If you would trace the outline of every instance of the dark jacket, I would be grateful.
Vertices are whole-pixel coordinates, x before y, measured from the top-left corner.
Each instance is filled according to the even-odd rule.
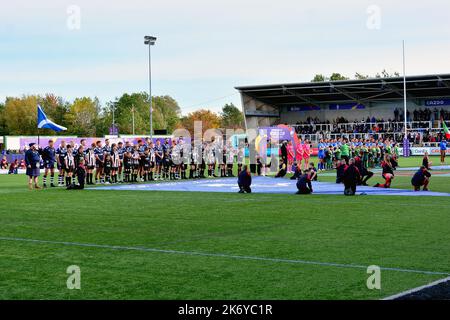
[[[344,184],[349,185],[356,185],[359,181],[361,177],[360,173],[357,167],[353,164],[350,165],[345,167],[344,172],[343,178]]]
[[[429,171],[425,170],[419,169],[414,175],[412,179],[411,180],[412,185],[415,186],[421,186],[423,183],[426,176],[427,178],[431,177],[431,173]]]
[[[246,187],[250,187],[251,185],[252,179],[250,173],[249,173],[246,171],[241,171],[238,176],[238,185],[241,186]]]
[[[31,166],[32,169],[38,168],[40,165],[40,156],[38,151],[36,150],[28,149],[25,153],[25,162],[27,166]]]
[[[297,181],[296,187],[297,185],[298,190],[303,191],[308,191],[312,192],[312,186],[310,178],[311,177],[307,174],[302,174],[304,175],[300,175]]]

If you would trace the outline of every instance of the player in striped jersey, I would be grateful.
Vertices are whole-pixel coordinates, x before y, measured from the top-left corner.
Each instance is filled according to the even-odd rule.
[[[245,159],[245,144],[242,140],[239,144],[237,152],[237,157],[238,175],[239,175],[242,170]]]
[[[198,146],[195,145],[193,140],[191,143],[191,147],[190,158],[191,156],[190,162],[190,166],[189,179],[194,179],[198,177],[198,167],[199,159]]]
[[[72,179],[75,180],[74,174],[75,172],[75,162],[73,152],[73,148],[70,144],[67,147],[67,154],[65,160],[65,167],[67,172],[66,181],[66,185],[67,187],[72,184],[76,181],[72,181]]]
[[[150,156],[150,161],[149,180],[154,182],[155,159],[156,161],[154,146],[152,141],[150,141],[148,145],[149,152]]]
[[[177,144],[176,140],[172,140],[171,157],[171,179],[177,180],[180,178],[179,173],[179,171],[181,163],[181,154],[180,145]]]
[[[123,181],[123,176],[122,178],[123,170],[123,164],[124,154],[126,151],[122,141],[121,140],[118,144],[119,163],[118,176],[119,183],[122,183]]]
[[[137,146],[135,146],[132,155],[132,166],[133,170],[132,175],[132,182],[137,182],[138,177],[140,160],[140,156],[139,151]]]
[[[226,146],[226,160],[227,176],[230,177],[234,177],[233,172],[233,168],[236,152],[235,148],[233,148],[233,147],[230,141],[229,141]]]
[[[96,143],[92,143],[90,149],[89,147],[86,151],[86,162],[87,180],[87,184],[89,185],[93,185],[93,172],[95,168],[96,164],[96,156],[94,151],[96,147]]]
[[[117,183],[118,181],[118,177],[117,179],[118,172],[120,165],[120,158],[118,148],[116,144],[112,144],[111,158],[112,162],[111,177],[112,175],[112,183]]]
[[[56,151],[57,157],[57,165],[59,173],[58,176],[58,185],[60,186],[64,186],[64,179],[66,172],[66,162],[65,160],[67,155],[67,151],[66,144],[64,140],[62,140],[60,145]]]

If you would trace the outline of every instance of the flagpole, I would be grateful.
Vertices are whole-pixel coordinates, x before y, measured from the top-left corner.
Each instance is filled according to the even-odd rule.
[[[404,95],[404,127],[405,139],[407,136],[407,103],[406,84],[406,72],[405,53],[405,42],[403,39],[403,77]]]
[[[403,80],[404,100],[404,129],[403,150],[403,156],[405,157],[409,157],[410,153],[410,145],[409,140],[407,134],[407,102],[406,81],[406,77],[405,46],[405,42],[404,39],[402,43],[403,51]]]

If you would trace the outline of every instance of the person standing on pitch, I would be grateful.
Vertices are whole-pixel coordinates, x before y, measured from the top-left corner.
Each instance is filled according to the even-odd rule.
[[[248,170],[248,166],[246,165],[244,165],[241,172],[239,173],[238,178],[239,193],[251,193],[251,184],[252,180],[250,172]]]
[[[350,152],[348,144],[348,139],[346,138],[344,138],[342,145],[339,147],[340,151],[341,158],[345,161],[347,165],[349,164],[349,160]]]
[[[41,150],[41,154],[44,162],[44,166],[45,170],[43,178],[43,187],[46,188],[47,186],[47,176],[50,171],[50,177],[51,187],[56,187],[54,184],[55,165],[56,159],[56,150],[54,147],[54,143],[53,139],[48,141],[48,146]]]
[[[444,139],[440,142],[439,147],[440,147],[441,165],[445,165],[445,160],[447,148],[447,142],[445,138],[442,138]]]
[[[83,157],[77,157],[76,164],[75,172],[77,176],[78,184],[72,184],[67,187],[67,190],[83,190],[85,185],[86,172],[85,163],[85,158]],[[77,155],[81,153],[83,153],[83,147],[81,146],[79,147]]]
[[[38,179],[40,175],[40,156],[37,148],[35,143],[30,143],[29,146],[30,148],[25,152],[26,174],[29,178],[28,185],[29,185],[29,189],[32,190],[33,188],[33,182],[34,184],[34,188],[36,189],[40,189],[39,185],[38,184]]]

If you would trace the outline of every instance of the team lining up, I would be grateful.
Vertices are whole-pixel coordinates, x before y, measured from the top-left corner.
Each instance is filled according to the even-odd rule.
[[[62,141],[59,147],[55,149],[52,141],[40,152],[45,170],[44,177],[44,188],[46,184],[47,171],[52,171],[56,162],[59,173],[58,178],[58,186],[68,186],[75,182],[75,176],[79,167],[83,166],[86,172],[86,184],[94,184],[127,183],[162,180],[174,180],[216,177],[216,167],[221,177],[233,177],[234,164],[237,163],[239,173],[245,160],[245,146],[242,142],[236,149],[229,143],[223,144],[216,142],[214,138],[209,142],[204,142],[199,145],[184,142],[183,138],[170,140],[166,138],[162,144],[160,138],[154,143],[151,139],[139,140],[136,145],[131,145],[130,141],[110,144],[108,138],[104,146],[100,140],[88,147],[85,144],[85,140],[81,140],[81,145],[75,150],[73,146]],[[189,176],[186,175],[189,167]]]
[[[233,177],[233,167],[236,162],[239,175],[245,162],[245,148],[249,146],[242,141],[238,147],[233,147],[230,142],[221,143],[213,138],[208,142],[197,143],[186,143],[181,136],[179,139],[166,140],[157,139],[155,144],[150,138],[138,140],[137,145],[132,145],[129,141],[110,144],[109,139],[105,139],[105,146],[100,140],[88,147],[85,140],[81,140],[81,145],[77,148],[62,141],[59,147],[55,149],[53,141],[49,141],[49,145],[39,152],[42,158],[45,170],[43,181],[45,188],[48,173],[51,172],[51,186],[54,186],[53,181],[55,162],[58,169],[58,186],[67,186],[75,184],[79,166],[83,166],[86,184],[130,183],[160,180],[174,180],[216,177],[216,167],[221,177]],[[387,182],[380,187],[389,187],[393,177],[400,151],[398,145],[388,140],[365,140],[341,138],[337,140],[321,140],[318,145],[319,171],[337,169],[338,180],[340,171],[353,159],[361,174],[361,184],[366,185],[367,180],[374,175],[367,168],[380,166],[383,170],[382,176]],[[300,170],[304,159],[305,171],[309,169],[309,160],[312,150],[308,141],[302,142],[294,147],[291,142],[283,141],[280,148],[281,163],[287,172]],[[255,159],[256,164],[251,164],[250,168],[252,172],[265,175],[267,168],[267,159],[256,152]]]

